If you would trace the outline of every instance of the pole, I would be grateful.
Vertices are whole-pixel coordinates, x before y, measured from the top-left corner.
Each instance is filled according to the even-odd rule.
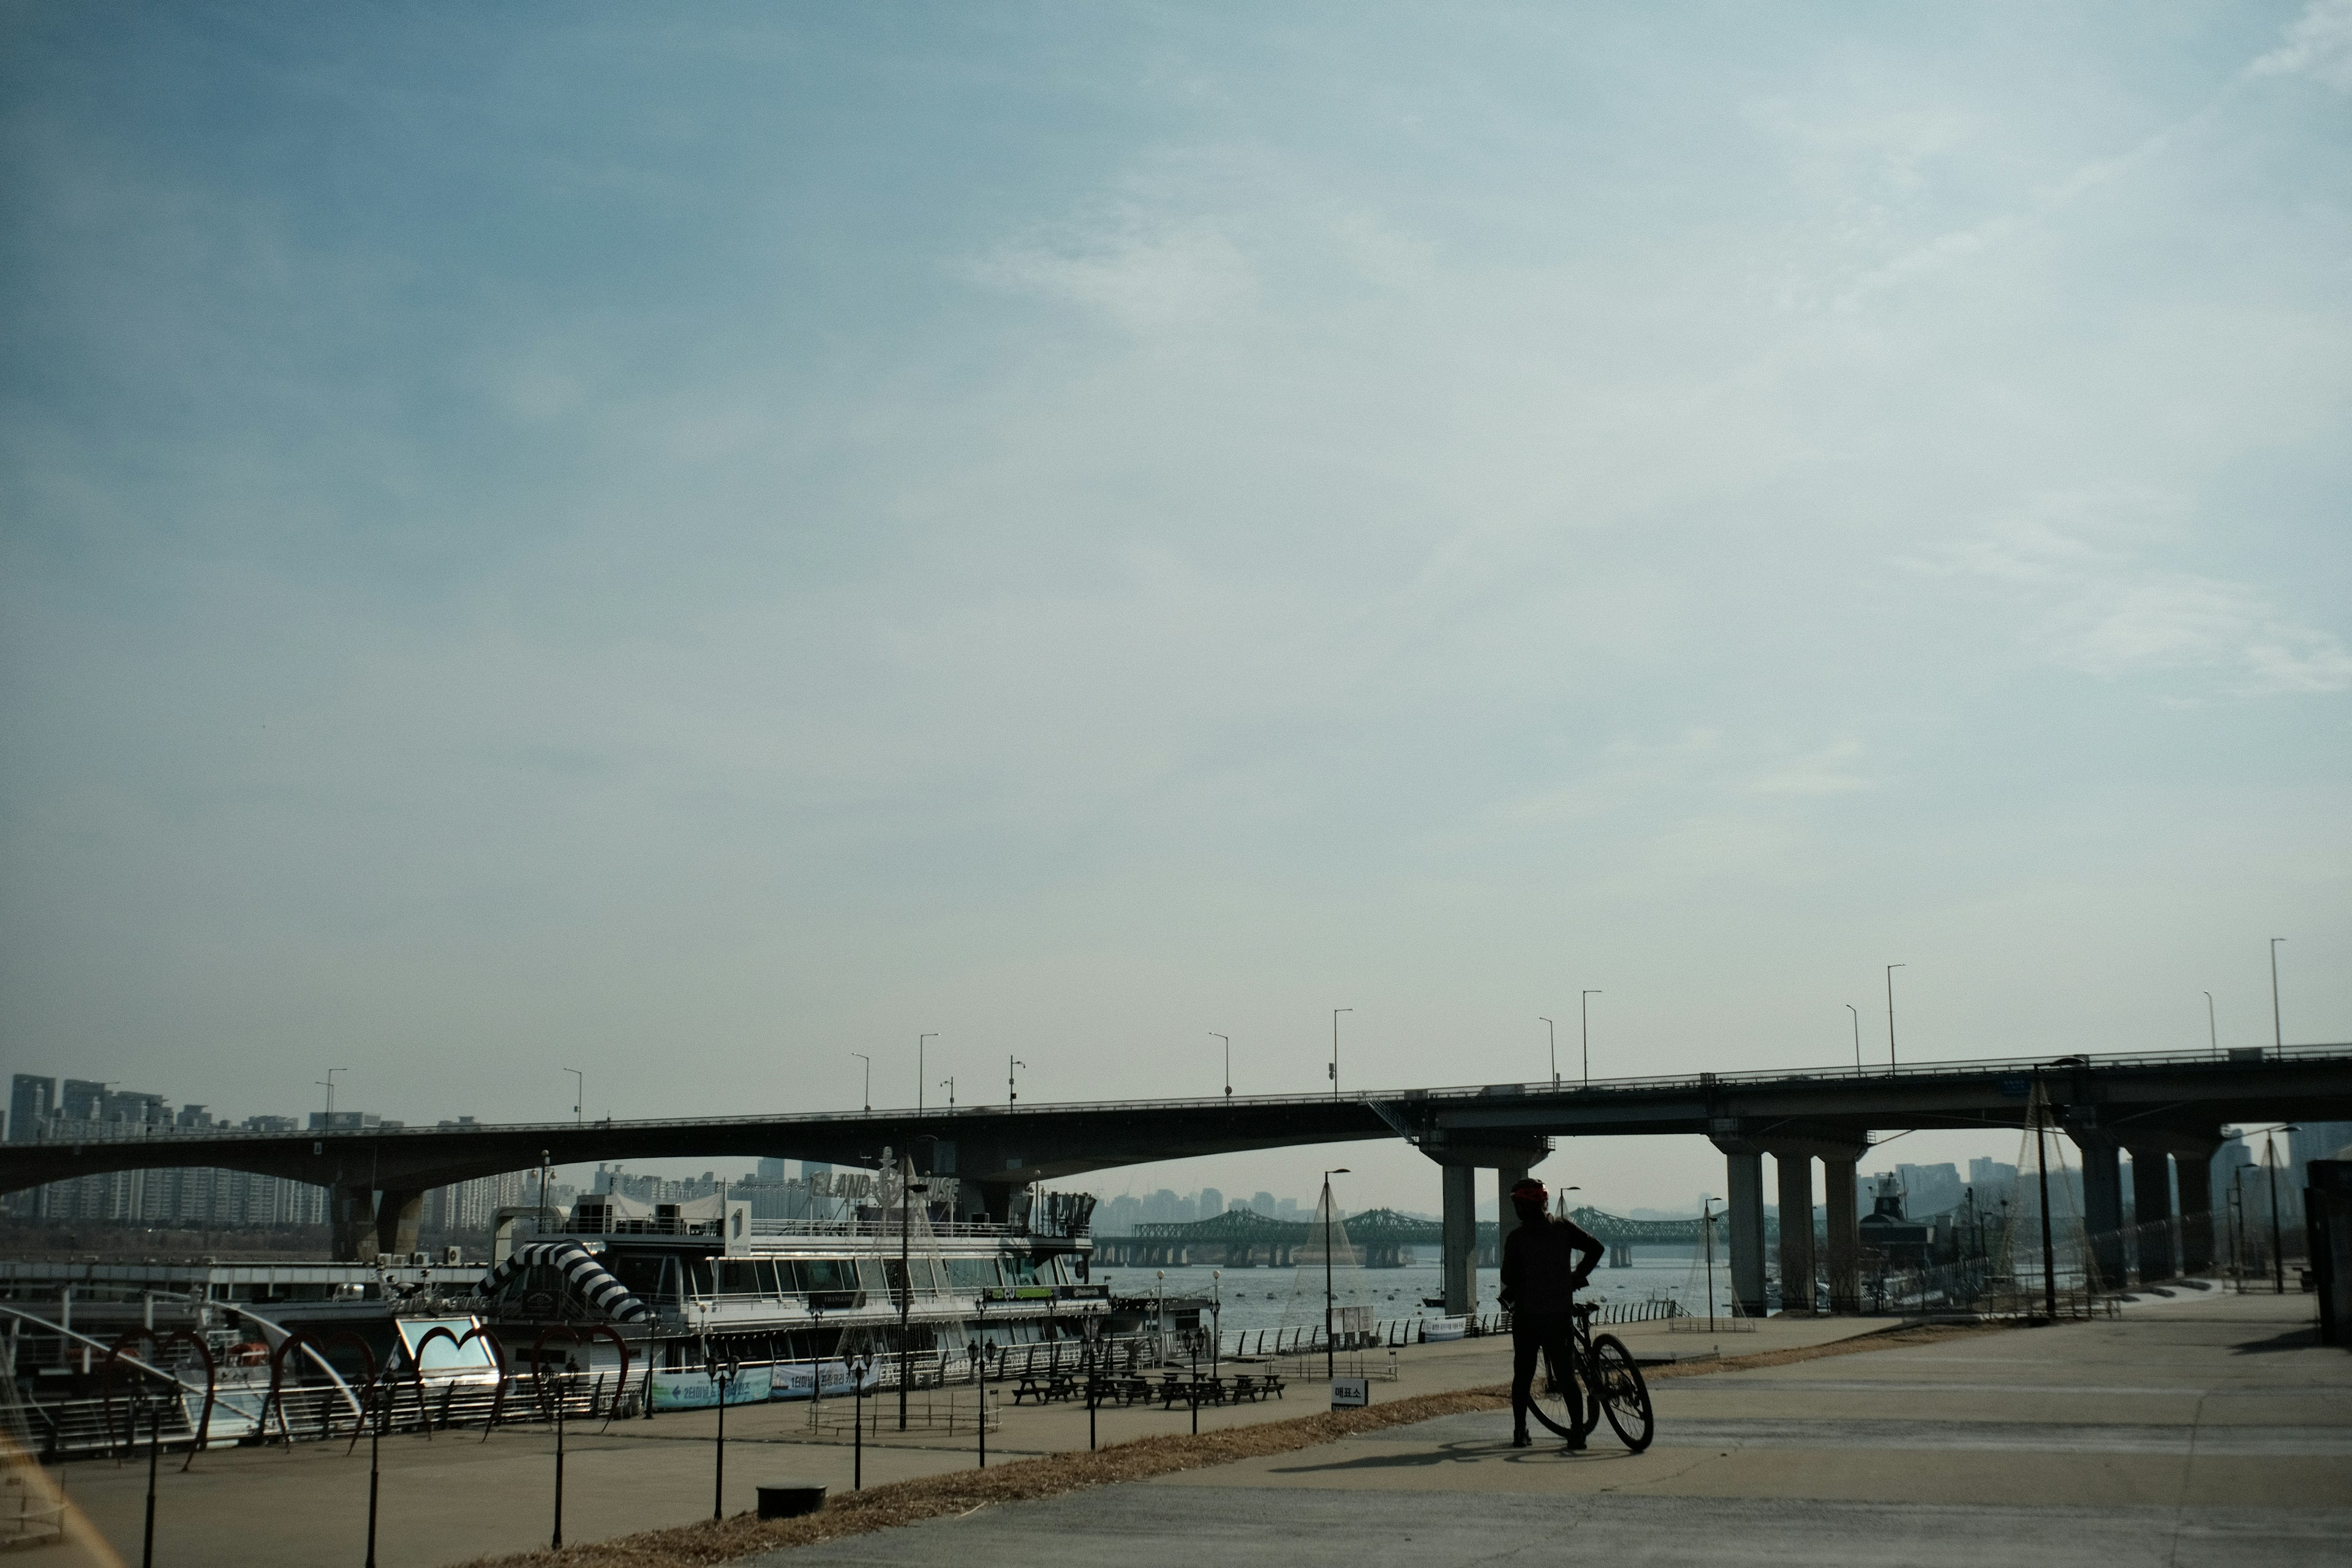
[[[554,1499],[554,1514],[551,1550],[561,1550],[562,1546],[562,1526],[565,1445],[565,1426],[562,1392],[560,1384],[555,1403],[557,1437]],[[536,1374],[543,1379],[547,1374],[542,1364]]]
[[[900,1376],[898,1393],[898,1428],[902,1433],[908,1429],[910,1364],[910,1327],[911,1296],[909,1207],[913,1184],[911,1178],[911,1161],[902,1157],[901,1193],[900,1354]]]
[[[1212,1030],[1211,1037],[1220,1038],[1223,1043],[1224,1079],[1223,1093],[1229,1100],[1233,1093],[1231,1079],[1230,1037]]]
[[[864,1065],[864,1110],[871,1112],[871,1057],[865,1053],[851,1052],[851,1055],[860,1060]]]
[[[1602,994],[1599,989],[1582,991],[1580,1001],[1582,1038],[1583,1079],[1585,1085],[1589,1088],[1590,1079],[1589,1039],[1589,1005],[1586,1000],[1590,995]]]
[[[575,1077],[575,1124],[584,1122],[584,1073],[582,1069],[565,1068],[566,1072]]]
[[[1890,1077],[1895,1073],[1896,1062],[1895,1018],[1892,982],[1892,970],[1896,967],[1906,967],[1906,963],[1893,963],[1885,967],[1890,1055]]]
[[[978,1468],[983,1471],[986,1467],[986,1384],[984,1377],[976,1378],[976,1392],[978,1402]]]
[[[862,1409],[865,1393],[863,1376],[865,1366],[860,1360],[845,1360],[850,1369],[853,1382],[854,1428],[854,1453],[853,1490],[862,1490]]]
[[[1862,1049],[1859,1038],[1859,1018],[1858,1010],[1853,1004],[1846,1004],[1853,1017],[1853,1044],[1857,1070],[1863,1068]]]
[[[376,1393],[376,1419],[371,1426],[371,1459],[367,1538],[366,1568],[376,1568],[376,1547],[379,1518],[380,1439],[387,1409],[377,1388]]]
[[[1547,1023],[1551,1085],[1556,1091],[1560,1086],[1560,1079],[1557,1065],[1556,1027],[1551,1019],[1539,1016],[1539,1020]]]
[[[715,1445],[714,1503],[712,1517],[715,1522],[722,1518],[724,1457],[724,1417],[727,1405],[727,1394],[732,1376],[723,1375],[719,1367],[713,1363],[709,1374],[718,1385],[718,1412]]]
[[[2274,937],[2270,940],[2271,975],[2273,984],[2274,1024],[2274,1049],[2283,1051],[2283,1029],[2281,1018],[2276,956],[2276,945],[2287,939]]]
[[[1703,1241],[1709,1313],[1709,1331],[1715,1331],[1715,1299],[1712,1281],[1713,1257],[1712,1252],[1713,1219],[1710,1200],[1703,1200]]]
[[[2284,1295],[2283,1242],[2278,1190],[2275,1135],[2274,1131],[2266,1134],[2265,1158],[2269,1176],[2274,1294]]]
[[[1008,1059],[1008,1113],[1009,1115],[1017,1100],[1017,1089],[1015,1082],[1015,1069],[1029,1065],[1009,1055]]]
[[[1327,1358],[1327,1380],[1336,1377],[1335,1351],[1332,1330],[1333,1326],[1335,1298],[1333,1282],[1332,1232],[1332,1196],[1327,1173],[1323,1187],[1327,1299],[1325,1330]]]
[[[2045,1316],[2053,1322],[2056,1318],[2054,1271],[2054,1246],[2050,1219],[2050,1203],[2047,1164],[2047,1100],[2038,1097],[2034,1110],[2041,1217],[2041,1246],[2044,1276]]]
[[[1332,1058],[1328,1069],[1332,1095],[1335,1100],[1339,1097],[1339,1014],[1353,1011],[1352,1007],[1333,1009],[1333,1029]]]
[[[937,1032],[919,1033],[918,1110],[919,1116],[923,1112],[926,1074],[925,1069],[925,1045],[929,1038],[937,1037]]]
[[[152,1568],[160,1446],[160,1428],[162,1404],[159,1399],[150,1399],[151,1425],[150,1469],[145,1503],[142,1568]],[[371,1485],[371,1520],[369,1568],[373,1568],[373,1529],[374,1500],[373,1478],[372,1473]]]

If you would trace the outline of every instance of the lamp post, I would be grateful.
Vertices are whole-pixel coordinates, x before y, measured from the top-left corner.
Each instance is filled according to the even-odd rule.
[[[1326,1323],[1327,1379],[1336,1377],[1336,1366],[1333,1328],[1336,1298],[1333,1275],[1332,1235],[1334,1217],[1334,1205],[1329,1179],[1336,1174],[1351,1173],[1348,1167],[1324,1171],[1322,1198],[1326,1262]]]
[[[1220,1039],[1223,1044],[1224,1077],[1223,1093],[1229,1100],[1233,1093],[1231,1079],[1230,1040],[1229,1036],[1214,1031],[1209,1031],[1210,1036]]]
[[[870,1113],[871,1108],[871,1057],[864,1053],[851,1052],[849,1054],[865,1064],[864,1072],[864,1109]]]
[[[925,1044],[929,1038],[938,1037],[937,1032],[919,1033],[918,1114],[921,1115],[924,1106],[924,1088],[926,1077],[925,1061]]]
[[[334,1085],[333,1080],[336,1074],[351,1070],[341,1067],[328,1068],[325,1079],[313,1081],[326,1089],[325,1111],[325,1130],[332,1130],[332,1119]]]
[[[1715,1331],[1715,1299],[1713,1288],[1713,1219],[1711,1206],[1714,1200],[1709,1196],[1702,1196],[1702,1238],[1704,1252],[1708,1305],[1709,1332]]]
[[[1862,1051],[1859,1037],[1859,1017],[1858,1009],[1852,1004],[1845,1004],[1852,1016],[1854,1050],[1857,1070],[1863,1067]]]
[[[2281,1019],[2277,965],[2275,951],[2277,944],[2288,939],[2274,937],[2270,940],[2270,956],[2273,997],[2274,1032],[2274,1048],[2283,1051],[2283,1030]]]
[[[1580,1000],[1582,1045],[1582,1068],[1584,1083],[1588,1088],[1590,1081],[1589,1037],[1589,995],[1604,994],[1597,989],[1582,991]]]
[[[1332,1095],[1335,1100],[1339,1098],[1339,1016],[1341,1013],[1354,1011],[1351,1007],[1333,1009],[1333,1034],[1332,1058],[1328,1069],[1331,1084]]]
[[[1548,1044],[1551,1085],[1556,1091],[1560,1086],[1559,1075],[1557,1068],[1556,1026],[1550,1018],[1539,1016],[1539,1020],[1548,1025]]]
[[[567,1068],[562,1069],[575,1078],[575,1123],[582,1123],[584,1119],[584,1073],[580,1069]]]
[[[1008,1055],[1008,1114],[1012,1110],[1017,1100],[1017,1089],[1015,1077],[1016,1069],[1029,1066],[1025,1062]]]
[[[951,1076],[948,1079],[940,1081],[941,1087],[947,1088],[949,1094],[949,1107],[951,1111],[955,1104],[955,1078]]]
[[[1890,1077],[1895,1073],[1896,1059],[1896,1043],[1894,996],[1892,989],[1892,969],[1898,967],[1906,967],[1907,963],[1894,963],[1886,966],[1886,984],[1890,1055]]]
[[[2212,994],[2209,990],[2202,992],[2208,1003],[2209,1019],[2209,1047],[2212,1056],[2218,1060],[2221,1055],[2218,1046],[2218,1035],[2214,1011],[2214,1003]]]
[[[911,1157],[901,1156],[900,1181],[901,1268],[899,1280],[900,1371],[898,1394],[898,1428],[902,1433],[908,1429],[908,1388],[911,1363],[910,1328],[912,1293],[910,1239],[910,1197],[917,1192],[928,1192],[928,1185],[915,1182]]]
[[[2278,1166],[2275,1146],[2276,1132],[2283,1131],[2291,1133],[2300,1129],[2294,1124],[2285,1124],[2265,1134],[2265,1158],[2269,1177],[2274,1293],[2284,1295],[2283,1237],[2278,1191]]]
[[[1218,1377],[1222,1339],[1222,1305],[1221,1286],[1222,1269],[1212,1269],[1213,1306],[1212,1382]]]

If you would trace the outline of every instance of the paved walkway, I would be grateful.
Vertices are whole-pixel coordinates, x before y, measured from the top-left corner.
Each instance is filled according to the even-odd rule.
[[[255,1568],[363,1562],[368,1447],[348,1456],[340,1443],[209,1452],[184,1477],[168,1458],[159,1497],[157,1561],[182,1568]],[[547,1544],[552,1521],[553,1438],[545,1429],[512,1427],[483,1442],[478,1432],[395,1436],[383,1443],[379,1562],[386,1568],[425,1568]],[[567,1433],[565,1539],[573,1543],[709,1518],[713,1494],[713,1415],[694,1412]],[[767,1404],[729,1412],[725,1506],[730,1514],[753,1508],[760,1482],[804,1476],[847,1492],[854,1465],[847,1434],[813,1435],[806,1404]],[[895,1395],[868,1401],[864,1476],[869,1484],[974,1467],[977,1457],[968,1415],[958,1431],[894,1431]],[[1507,1345],[1491,1339],[1412,1348],[1396,1355],[1397,1379],[1373,1384],[1376,1400],[1495,1384],[1508,1378]],[[117,1551],[137,1563],[144,1501],[145,1466],[80,1462],[66,1468],[67,1491]],[[1643,1352],[1702,1355],[1719,1343],[1727,1355],[1818,1342],[1886,1327],[1885,1320],[1766,1321],[1755,1332],[1713,1338],[1651,1325],[1615,1330]],[[1003,1429],[989,1438],[992,1460],[1087,1447],[1087,1415],[1082,1405],[1005,1407]],[[1202,1429],[1289,1418],[1328,1407],[1319,1371],[1282,1400],[1200,1412]],[[1100,1442],[1189,1430],[1190,1412],[1136,1407],[1098,1413]],[[11,1557],[29,1568],[107,1560],[61,1547]],[[1363,1358],[1372,1370],[1386,1371],[1390,1357],[1384,1352]]]
[[[1658,1563],[1920,1564],[1975,1568],[2003,1560],[2112,1568],[2138,1564],[2345,1564],[2352,1550],[2352,1355],[2317,1346],[2309,1298],[2239,1297],[2186,1289],[2133,1304],[2120,1321],[2015,1331],[1655,1384],[1659,1441],[1633,1457],[1600,1434],[1589,1456],[1509,1448],[1507,1414],[1449,1417],[1320,1447],[829,1543],[760,1560],[768,1568],[869,1568],[932,1556],[976,1568],[1095,1568],[1159,1539],[1227,1568],[1444,1568],[1527,1550]]]

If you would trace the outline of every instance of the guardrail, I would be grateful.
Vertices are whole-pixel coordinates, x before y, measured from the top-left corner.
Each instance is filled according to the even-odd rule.
[[[1191,1108],[1232,1110],[1383,1103],[1462,1100],[1508,1095],[1568,1100],[1618,1093],[1706,1089],[1747,1084],[1859,1082],[2062,1071],[2079,1065],[2096,1069],[2206,1066],[2222,1069],[2260,1062],[2326,1060],[2352,1057],[2352,1041],[2242,1048],[2260,1058],[2201,1050],[2075,1054],[2072,1057],[1995,1058],[1876,1066],[1773,1068],[1615,1078],[1577,1083],[1532,1081],[1314,1094],[1064,1102],[1024,1108],[1018,1114],[1126,1112]],[[42,1122],[29,1142],[56,1144],[169,1139],[173,1141],[335,1142],[476,1135],[482,1133],[581,1133],[583,1124],[558,1122],[478,1123],[462,1130],[418,1127],[268,1131],[226,1127],[182,1128],[146,1123]],[[961,1106],[766,1116],[679,1117],[607,1121],[589,1127],[600,1131],[866,1123],[895,1126],[916,1117],[927,1122],[1009,1114],[1000,1106]]]

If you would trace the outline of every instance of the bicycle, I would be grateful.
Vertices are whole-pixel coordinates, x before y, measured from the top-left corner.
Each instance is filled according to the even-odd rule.
[[[1580,1304],[1573,1308],[1572,1342],[1577,1364],[1563,1373],[1547,1352],[1533,1390],[1530,1407],[1540,1424],[1566,1439],[1588,1436],[1604,1416],[1615,1433],[1632,1453],[1644,1452],[1654,1436],[1654,1414],[1645,1381],[1639,1368],[1621,1341],[1612,1334],[1592,1335],[1591,1322],[1594,1307]],[[1580,1378],[1586,1394],[1580,1423],[1569,1422],[1568,1377]]]

